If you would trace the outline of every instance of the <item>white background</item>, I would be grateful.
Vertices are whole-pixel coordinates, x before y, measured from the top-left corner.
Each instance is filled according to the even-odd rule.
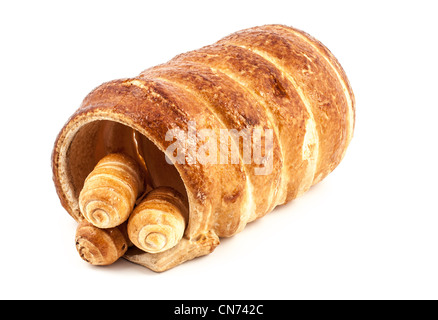
[[[77,1],[69,3],[57,1],[2,1],[0,5],[1,157],[0,298],[7,299],[358,299],[438,299],[437,123],[438,109],[438,78],[437,9],[434,1],[233,1],[186,1]],[[165,62],[177,54],[210,44],[237,30],[270,23],[287,24],[306,31],[324,43],[340,61],[348,76],[356,96],[357,118],[355,135],[344,160],[330,176],[303,196],[249,225],[238,235],[224,241],[211,255],[188,262],[160,275],[123,259],[108,267],[93,267],[80,260],[74,245],[75,222],[60,205],[51,179],[50,154],[57,134],[88,92],[103,82],[118,78],[135,76],[144,69]]]

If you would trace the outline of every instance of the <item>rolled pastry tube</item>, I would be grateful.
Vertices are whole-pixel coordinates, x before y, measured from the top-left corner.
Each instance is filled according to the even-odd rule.
[[[175,246],[182,238],[185,230],[188,212],[187,208],[183,201],[182,195],[170,187],[159,187],[150,192],[139,205],[135,208],[128,221],[127,231],[129,238],[135,246],[146,252],[153,253],[157,253],[165,251]]]
[[[109,265],[115,262],[126,253],[130,243],[126,233],[126,223],[118,227],[106,229],[101,229],[96,227],[87,221],[85,220],[78,225],[75,238],[76,244],[76,248],[81,258],[85,261],[93,265]]]
[[[355,124],[355,98],[345,72],[333,54],[320,42],[302,31],[282,25],[266,25],[236,32],[211,45],[178,56],[168,62],[148,69],[133,77],[106,82],[87,95],[78,111],[73,115],[59,134],[52,155],[55,186],[62,204],[77,221],[83,218],[78,205],[78,193],[87,175],[94,168],[95,161],[108,153],[122,150],[141,163],[142,156],[150,174],[152,187],[170,186],[184,194],[185,202],[190,209],[183,239],[172,249],[157,253],[148,253],[141,250],[128,250],[125,256],[128,260],[156,271],[169,269],[185,261],[210,253],[219,243],[218,238],[230,237],[242,231],[249,222],[262,217],[278,206],[297,198],[335,169],[342,159],[352,138]],[[219,137],[221,132],[242,133],[238,139],[225,138],[226,161],[197,161],[192,165],[193,154],[205,154],[206,141],[191,133],[201,133],[205,128]],[[257,129],[270,134],[273,139],[252,138],[252,148],[241,147],[240,138],[244,141],[245,131],[255,133]],[[171,156],[172,147],[177,145],[167,139],[172,131],[184,156],[173,160],[172,166],[165,161],[165,155]],[[131,226],[130,238],[139,240],[133,232],[141,229],[145,224],[135,214],[129,222]],[[165,237],[156,232],[147,239],[158,248]],[[137,141],[130,134],[130,129],[138,131]],[[151,220],[152,210],[148,208],[146,216]],[[253,158],[246,161],[245,153]],[[233,162],[233,149],[237,160]]]
[[[123,154],[111,154],[104,157],[96,166],[86,179],[82,190],[79,197],[79,204],[80,210],[87,221],[99,228],[112,228],[121,224],[127,220],[134,207],[137,198],[144,188],[142,175],[139,167],[133,159]]]

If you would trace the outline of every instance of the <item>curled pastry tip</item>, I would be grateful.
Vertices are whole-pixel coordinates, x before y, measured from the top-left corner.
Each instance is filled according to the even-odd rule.
[[[76,248],[81,258],[85,261],[93,265],[109,265],[115,262],[126,253],[129,246],[128,242],[122,231],[118,227],[109,229],[99,229],[84,219],[78,226],[76,233],[75,240]]]
[[[185,233],[187,210],[182,201],[181,196],[172,189],[159,187],[148,194],[145,198],[135,209],[131,215],[128,222],[128,236],[134,245],[146,252],[153,253],[157,253],[165,251],[177,245]]]
[[[127,220],[134,207],[137,198],[144,188],[142,174],[136,162],[128,156],[121,154],[110,154],[102,159],[88,176],[79,197],[79,204],[80,210],[85,219],[97,227],[102,228],[112,228],[121,224]]]

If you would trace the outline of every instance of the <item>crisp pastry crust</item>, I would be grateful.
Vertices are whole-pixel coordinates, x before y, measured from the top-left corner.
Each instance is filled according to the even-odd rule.
[[[63,206],[78,221],[84,219],[79,208],[78,199],[86,178],[105,153],[123,151],[135,159],[139,159],[138,144],[131,143],[129,129],[145,138],[144,144],[151,152],[144,152],[145,162],[153,164],[157,169],[149,170],[154,187],[165,184],[159,177],[161,173],[173,182],[171,186],[181,192],[189,210],[186,228],[182,240],[172,248],[158,253],[147,253],[131,247],[124,258],[157,271],[163,271],[198,256],[210,253],[219,243],[219,237],[229,237],[241,231],[247,223],[263,216],[271,211],[278,205],[286,203],[302,194],[325,177],[340,163],[353,136],[355,116],[355,98],[344,71],[332,53],[318,41],[302,31],[282,25],[268,25],[243,30],[230,35],[212,45],[180,55],[166,63],[146,70],[136,77],[107,82],[93,90],[60,132],[53,151],[53,168],[55,185]],[[220,164],[208,163],[185,164],[176,163],[171,167],[162,167],[153,159],[147,159],[147,154],[161,154],[163,158],[172,142],[165,139],[167,131],[177,128],[187,132],[194,121],[199,128],[212,130],[218,137],[221,129],[271,129],[273,133],[272,172],[267,175],[253,174],[260,165],[253,163]],[[201,147],[202,141],[191,141],[195,149]],[[244,158],[241,148],[237,145],[240,161]]]

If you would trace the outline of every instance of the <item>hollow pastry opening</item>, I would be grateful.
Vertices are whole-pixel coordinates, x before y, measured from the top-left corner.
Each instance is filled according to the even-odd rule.
[[[74,199],[78,199],[86,178],[93,170],[99,161],[108,154],[115,153],[123,153],[134,159],[138,164],[142,171],[145,178],[145,193],[158,187],[165,186],[173,188],[181,194],[185,205],[189,208],[187,193],[182,179],[175,166],[171,164],[167,163],[164,153],[152,142],[146,137],[137,131],[126,125],[110,120],[96,120],[82,126],[77,132],[73,138],[68,149],[67,156],[67,160],[66,173],[69,179]]]

